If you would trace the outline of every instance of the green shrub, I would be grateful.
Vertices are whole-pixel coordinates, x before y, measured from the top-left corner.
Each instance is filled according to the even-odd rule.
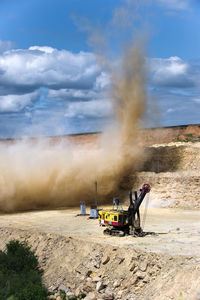
[[[176,141],[179,142],[184,142],[184,140],[178,137],[177,139],[176,137]]]
[[[61,290],[60,291],[60,296],[61,300],[66,300],[66,295],[65,291]]]
[[[34,253],[26,243],[22,243],[16,240],[14,240],[9,242],[6,246],[5,252],[0,251],[0,300],[43,300],[47,299],[47,293],[46,288],[42,285],[42,281],[41,276],[37,270],[38,264],[37,258]]]
[[[6,250],[5,253],[3,252],[0,253],[0,266],[4,267],[8,270],[11,270],[17,272],[26,272],[30,270],[35,269],[38,267],[38,263],[37,259],[32,251],[31,251],[29,246],[25,243],[21,243],[18,241],[11,240],[6,246]]]
[[[86,296],[86,294],[82,293],[78,296],[80,300],[81,299],[84,299]]]
[[[193,138],[193,134],[191,133],[187,133],[189,134],[184,134],[184,136],[189,138]]]
[[[46,300],[47,298],[47,294],[46,290],[43,286],[39,284],[35,284],[30,282],[22,289],[18,292],[16,294],[17,299],[22,300]]]

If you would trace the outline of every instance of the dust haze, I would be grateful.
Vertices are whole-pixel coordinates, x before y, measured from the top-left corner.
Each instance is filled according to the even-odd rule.
[[[112,81],[111,99],[115,113],[117,125],[105,132],[98,140],[96,146],[91,148],[75,146],[63,140],[57,144],[52,145],[48,139],[34,141],[21,141],[8,145],[1,143],[0,148],[0,210],[4,212],[10,212],[23,210],[66,207],[79,205],[80,201],[84,201],[90,205],[94,200],[94,182],[97,181],[98,185],[99,200],[101,204],[107,201],[111,202],[113,196],[118,196],[123,197],[131,187],[132,183],[127,180],[129,173],[133,173],[138,167],[142,160],[143,151],[138,141],[138,131],[140,120],[145,108],[145,75],[144,58],[142,54],[141,46],[135,45],[126,49],[117,73],[113,70],[111,73]]]

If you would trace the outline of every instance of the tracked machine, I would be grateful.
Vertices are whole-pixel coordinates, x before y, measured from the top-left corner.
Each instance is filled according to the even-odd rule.
[[[140,190],[139,197],[136,191],[135,193],[134,191],[135,199],[134,201],[132,197],[132,192],[129,193],[130,203],[128,210],[123,210],[121,205],[119,199],[115,198],[113,200],[113,210],[99,210],[99,222],[100,226],[106,227],[103,233],[107,235],[122,236],[128,235],[139,236],[144,236],[145,234],[142,229],[140,223],[140,213],[139,208],[146,195],[146,194],[150,192],[150,184],[144,184]]]

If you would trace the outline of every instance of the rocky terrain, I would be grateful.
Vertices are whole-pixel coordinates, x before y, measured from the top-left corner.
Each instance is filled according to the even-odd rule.
[[[155,233],[141,238],[136,238],[128,236],[122,238],[103,235],[103,228],[98,226],[98,221],[90,219],[86,216],[77,216],[79,209],[29,212],[10,214],[0,216],[0,228],[1,233],[0,248],[4,249],[6,243],[13,238],[28,242],[38,257],[41,271],[43,275],[44,283],[52,294],[51,299],[60,299],[59,290],[64,290],[69,298],[74,295],[87,294],[87,299],[131,299],[135,300],[154,299],[158,300],[167,299],[199,299],[200,285],[200,211],[196,211],[168,208],[150,208],[144,226],[145,231]]]
[[[26,240],[32,247],[39,259],[41,271],[44,271],[44,282],[49,290],[53,292],[51,299],[60,299],[59,294],[59,290],[64,290],[67,296],[80,295],[82,292],[88,296],[84,299],[142,299],[182,299],[178,297],[183,293],[185,299],[197,299],[199,289],[200,267],[200,258],[189,256],[174,256],[172,251],[171,255],[167,255],[144,251],[132,248],[121,247],[100,243],[89,242],[69,236],[68,237],[55,234],[40,233],[17,229],[5,228],[1,230],[1,247],[13,237],[20,240]]]

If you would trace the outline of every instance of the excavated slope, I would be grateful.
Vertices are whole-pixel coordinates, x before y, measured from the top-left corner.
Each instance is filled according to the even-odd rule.
[[[63,236],[41,233],[35,233],[21,230],[4,228],[1,232],[0,248],[2,249],[7,242],[14,237],[20,240],[26,239],[39,258],[40,270],[44,272],[44,282],[50,291],[54,290],[54,296],[50,299],[60,299],[57,295],[57,291],[64,286],[70,295],[78,295],[83,292],[88,295],[87,300],[112,300],[116,299],[129,300],[153,300],[182,299],[178,297],[183,294],[184,299],[196,300],[199,290],[199,280],[200,270],[198,257],[190,257],[165,255],[153,253],[148,253],[129,248],[117,247],[110,245],[98,244]]]
[[[163,206],[167,206],[185,208],[191,209],[196,208],[200,208],[200,142],[196,143],[174,143],[158,145],[154,145],[146,149],[147,159],[140,173],[138,171],[137,177],[133,176],[135,179],[134,187],[136,188],[145,182],[149,183],[152,187],[151,192],[151,205],[156,207]]]

